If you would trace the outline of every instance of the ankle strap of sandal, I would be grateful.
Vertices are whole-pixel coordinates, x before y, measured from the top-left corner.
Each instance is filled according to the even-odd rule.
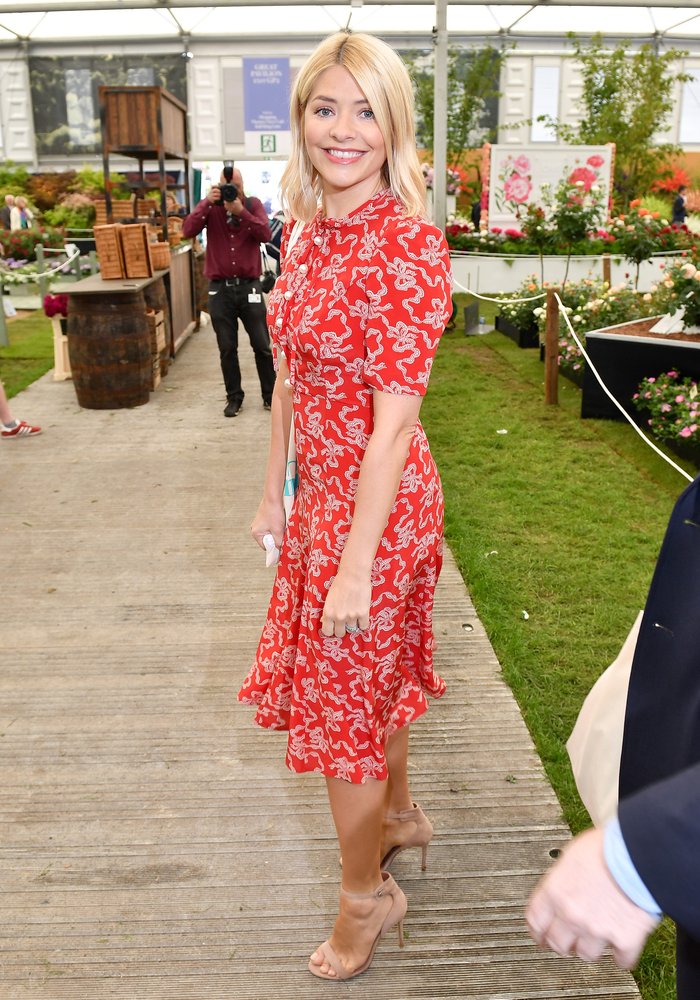
[[[361,899],[379,898],[391,892],[391,883],[393,883],[393,877],[388,873],[382,872],[382,882],[374,891],[367,893],[357,893],[344,889],[341,885],[340,893],[348,898]]]

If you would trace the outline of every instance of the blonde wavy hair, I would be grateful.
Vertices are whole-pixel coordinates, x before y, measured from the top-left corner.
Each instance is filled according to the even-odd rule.
[[[350,72],[369,103],[385,144],[387,159],[382,170],[382,180],[402,205],[406,216],[425,216],[426,187],[416,150],[413,90],[407,70],[397,53],[382,41],[368,34],[340,32],[331,36],[319,45],[301,69],[295,81],[290,100],[291,154],[281,180],[281,197],[286,213],[295,219],[309,221],[316,215],[322,194],[321,178],[313,166],[306,150],[304,120],[306,108],[317,79],[327,69],[340,64]]]

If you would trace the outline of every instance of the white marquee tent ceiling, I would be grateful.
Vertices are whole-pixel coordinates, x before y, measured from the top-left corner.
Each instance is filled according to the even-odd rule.
[[[346,25],[350,16],[353,30],[366,30],[387,37],[414,38],[417,44],[429,44],[435,22],[435,4],[411,0],[407,3],[372,0],[332,0],[326,3],[305,3],[294,0],[275,4],[269,0],[250,0],[246,4],[225,0],[216,6],[197,0],[31,0],[0,0],[0,44],[14,44],[23,39],[36,44],[65,43],[75,40],[178,39],[205,40],[321,37]],[[607,37],[656,38],[661,45],[682,45],[683,39],[700,40],[700,0],[678,5],[676,0],[661,0],[633,5],[612,0],[548,0],[533,4],[515,4],[498,1],[486,4],[465,0],[450,0],[447,11],[447,27],[451,37],[505,36],[523,42],[533,38],[564,37],[569,30],[584,36],[603,28]]]

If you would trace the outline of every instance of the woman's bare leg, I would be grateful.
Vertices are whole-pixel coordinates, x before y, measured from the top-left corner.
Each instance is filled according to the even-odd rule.
[[[386,813],[396,813],[411,808],[413,804],[409,786],[408,767],[409,726],[403,726],[392,734],[388,739],[386,744],[385,753],[389,775],[387,786]]]
[[[342,874],[342,888],[351,893],[370,894],[381,885],[380,856],[380,845],[386,790],[386,782],[369,779],[362,785],[335,778],[326,778],[328,795],[343,861]],[[356,899],[341,894],[338,916],[329,940],[332,949],[350,972],[363,964],[392,905],[391,898],[373,899]],[[310,959],[325,973],[332,974],[331,970],[319,952],[314,952]]]

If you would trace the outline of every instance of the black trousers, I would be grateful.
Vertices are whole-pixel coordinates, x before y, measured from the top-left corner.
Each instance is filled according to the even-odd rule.
[[[209,283],[208,308],[217,338],[222,372],[228,400],[242,402],[245,394],[242,387],[238,353],[238,322],[242,321],[254,352],[263,401],[270,402],[276,379],[266,318],[266,310],[261,291],[260,282],[256,280],[238,284],[215,281]],[[249,302],[250,294],[260,296],[260,302]]]
[[[684,929],[678,926],[676,928],[677,935],[676,948],[677,966],[676,970],[677,996],[678,1000],[698,1000],[700,996],[700,942],[690,937]]]

